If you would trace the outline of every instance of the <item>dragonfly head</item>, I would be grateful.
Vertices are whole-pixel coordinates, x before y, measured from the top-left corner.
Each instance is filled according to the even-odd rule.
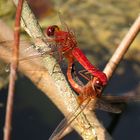
[[[51,25],[53,26],[49,26],[45,31],[45,33],[48,35],[46,36],[53,37],[54,37],[55,33],[61,29],[56,25]]]
[[[100,78],[94,77],[93,81],[93,85],[92,85],[94,88],[98,97],[102,96],[101,95],[101,94],[103,87],[102,82],[98,79]]]

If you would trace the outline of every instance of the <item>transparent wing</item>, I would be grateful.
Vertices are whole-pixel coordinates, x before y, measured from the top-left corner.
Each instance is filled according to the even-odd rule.
[[[34,44],[32,42],[28,42],[23,40],[21,41],[20,42],[19,59],[19,64],[21,65],[25,65],[27,63],[31,64],[29,65],[36,64],[37,66],[35,70],[44,70],[43,65],[41,59],[41,58],[47,54],[56,55],[58,54],[58,51],[57,50],[53,48],[52,50],[52,47],[49,51],[43,50],[45,51],[39,52],[38,50],[32,49],[34,48]],[[3,69],[7,70],[8,72],[8,68],[12,58],[12,47],[11,47],[13,43],[13,41],[4,41],[0,42],[0,58],[4,60],[7,60],[5,61],[9,64],[4,68],[1,67],[3,66],[0,66],[0,70],[3,71]],[[30,69],[27,70],[32,70],[32,71],[34,70],[31,66]]]
[[[63,17],[60,11],[59,10],[58,15],[63,29],[64,30],[69,32],[70,31],[69,28],[65,22]]]
[[[75,112],[69,115],[60,122],[60,123],[54,131],[50,137],[49,140],[57,140],[61,138],[61,136],[68,126],[70,126],[70,125],[79,115],[82,111],[86,108],[90,101],[90,99],[86,99],[88,100],[85,100],[83,104],[78,107],[75,111]]]
[[[116,113],[121,113],[123,109],[123,105],[122,107],[121,104],[117,104],[115,105],[111,103],[123,103],[127,101],[140,101],[140,96],[133,96],[133,99],[132,96],[122,96],[118,97],[114,96],[103,96],[103,98],[90,99],[88,97],[88,99],[84,101],[84,106],[83,104],[77,108],[75,112],[71,114],[67,117],[62,120],[53,133],[49,139],[50,140],[55,140],[60,139],[62,135],[66,129],[78,116],[87,106],[87,109],[91,110],[98,109],[109,112]],[[92,101],[93,100],[95,101]]]
[[[32,55],[31,56],[39,54],[43,53],[41,54],[43,54],[49,50],[45,49],[41,50],[41,52],[37,51],[35,51],[33,51],[33,47],[34,49],[36,48],[36,50],[39,50],[37,49],[39,48],[35,47],[34,43],[32,41],[20,40],[19,54],[22,56],[23,54],[24,58],[26,56]],[[4,41],[0,41],[0,48],[6,49],[7,50],[11,52],[12,50],[12,48],[14,44],[13,40],[8,40]],[[54,40],[49,41],[51,40],[45,39],[45,42],[43,43],[48,42],[49,42],[50,45],[47,46],[50,47],[51,51],[55,51],[55,48],[57,48],[53,46],[57,46],[56,45]],[[39,45],[39,40],[38,43]]]
[[[63,30],[72,34],[75,35],[72,29],[68,27],[68,26],[64,20],[64,18],[62,14],[60,13],[62,12],[58,12],[58,14],[62,27]]]
[[[101,110],[108,112],[115,113],[121,113],[123,109],[121,105],[121,104],[114,105],[108,102],[101,99],[97,99],[97,101],[95,105],[95,108]]]
[[[120,113],[124,108],[124,103],[135,102],[139,102],[140,100],[140,94],[139,92],[140,86],[138,83],[138,86],[133,90],[123,94],[123,95],[116,96],[108,95],[103,96],[99,99],[98,100],[96,106],[96,108],[109,112],[116,113]]]
[[[102,97],[102,101],[103,100],[109,103],[117,103],[115,104],[119,103],[117,104],[122,103],[135,102],[139,102],[140,100],[140,94],[133,94],[135,93],[131,94],[118,96],[114,96],[108,95]]]

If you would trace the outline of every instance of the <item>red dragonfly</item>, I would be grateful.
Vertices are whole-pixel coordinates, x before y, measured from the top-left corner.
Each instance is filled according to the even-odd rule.
[[[75,35],[74,34],[68,27],[66,23],[65,23],[61,14],[62,13],[58,13],[60,20],[61,23],[64,28],[64,30],[60,29],[57,25],[48,26],[50,27],[46,28],[45,33],[47,37],[51,37],[48,39],[46,37],[45,42],[56,43],[56,47],[55,48],[58,52],[60,55],[60,59],[62,56],[63,55],[69,62],[69,59],[73,58],[73,59],[78,61],[84,68],[85,69],[92,75],[99,78],[101,85],[106,85],[107,81],[107,78],[105,74],[94,66],[95,65],[92,65],[85,55],[78,47],[78,46]],[[37,56],[41,56],[42,54],[33,54],[26,58],[27,57],[25,57],[20,60],[25,60],[29,59],[34,58]],[[49,54],[52,52],[43,52],[43,54],[50,53]],[[54,52],[54,48],[52,48],[53,54]]]
[[[129,101],[140,101],[140,97],[139,95],[127,96],[128,95],[122,96],[102,96],[101,92],[102,92],[104,86],[102,84],[99,78],[94,76],[94,77],[91,78],[86,85],[81,85],[81,81],[77,78],[77,74],[76,76],[74,68],[75,65],[73,59],[69,59],[68,63],[68,67],[67,74],[69,81],[73,88],[78,94],[78,98],[79,106],[74,113],[71,114],[61,121],[49,139],[50,140],[57,140],[62,138],[63,136],[63,134],[66,129],[78,116],[82,111],[86,108],[90,110],[99,109],[109,112],[116,113],[121,113],[122,109],[120,105],[122,104],[112,105],[112,103],[126,103]],[[97,139],[97,135],[95,133],[95,139]],[[76,77],[77,82],[76,83],[74,79]],[[95,131],[96,133],[96,130]]]
[[[59,45],[61,46],[58,50],[60,54],[63,54],[65,58],[69,61],[69,59],[74,59],[74,60],[76,59],[84,68],[85,69],[92,75],[96,77],[101,81],[99,82],[103,85],[106,85],[107,81],[107,78],[105,74],[94,66],[94,65],[91,64],[85,55],[78,47],[78,46],[75,35],[74,34],[74,33],[69,30],[67,26],[67,31],[64,31],[60,29],[57,25],[51,25],[53,26],[49,26],[46,30],[45,33],[50,37],[52,37],[52,40],[49,41],[54,41]]]
[[[67,27],[67,31],[64,31],[60,29],[57,25],[51,25],[53,26],[49,26],[45,31],[45,33],[51,38],[45,41],[51,42],[55,42],[58,52],[62,58],[62,55],[68,60],[72,58],[75,60],[77,60],[84,68],[85,69],[94,76],[99,78],[100,81],[102,85],[106,85],[107,81],[107,79],[106,75],[90,63],[86,56],[84,54],[78,47],[77,43],[76,38],[73,32],[71,32]],[[33,54],[26,58],[27,57],[25,57],[20,60],[25,60],[30,59],[34,57],[40,56],[43,54]],[[45,54],[48,52],[42,52]],[[54,52],[54,49],[51,50]],[[50,51],[49,53],[51,53]]]

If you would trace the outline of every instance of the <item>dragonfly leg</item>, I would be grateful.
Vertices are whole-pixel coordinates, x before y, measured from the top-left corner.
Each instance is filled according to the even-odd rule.
[[[59,59],[58,63],[60,63],[63,59],[62,52],[63,52],[61,47],[59,48],[58,49]]]
[[[79,74],[80,75],[85,79],[88,81],[92,80],[91,79],[91,76],[89,72],[87,70],[83,69],[84,70],[81,70],[78,72]]]

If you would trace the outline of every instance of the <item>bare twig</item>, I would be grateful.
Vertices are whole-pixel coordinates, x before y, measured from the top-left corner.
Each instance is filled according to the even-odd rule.
[[[17,8],[15,21],[14,38],[13,54],[13,58],[11,63],[10,72],[10,78],[9,87],[7,103],[6,112],[5,126],[4,131],[4,140],[10,140],[11,138],[11,126],[12,118],[13,108],[13,104],[15,88],[16,72],[18,64],[19,48],[19,42],[20,32],[19,34],[20,26],[20,21],[22,8],[23,0],[19,0]]]
[[[140,16],[138,16],[138,17],[135,21],[133,25],[132,25],[130,29],[124,38],[121,42],[117,49],[116,50],[113,55],[110,59],[105,68],[104,71],[106,74],[108,78],[108,80],[109,80],[115,71],[118,65],[123,58],[123,57],[127,51],[133,41],[139,32],[140,30]]]

